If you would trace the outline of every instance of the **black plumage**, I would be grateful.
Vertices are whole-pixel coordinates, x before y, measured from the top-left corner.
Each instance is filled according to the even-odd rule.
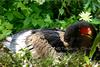
[[[64,40],[69,43],[71,48],[80,48],[81,47],[86,48],[90,48],[91,47],[96,36],[96,31],[92,24],[89,23],[85,21],[79,21],[74,24],[68,27],[65,32],[64,36]],[[84,29],[83,32],[79,31],[83,28]],[[88,34],[88,32],[91,32],[91,34]],[[88,31],[89,28],[91,30]],[[87,30],[85,30],[86,28]]]

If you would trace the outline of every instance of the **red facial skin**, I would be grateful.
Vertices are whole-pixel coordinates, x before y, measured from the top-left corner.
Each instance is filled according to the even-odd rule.
[[[81,35],[87,36],[91,36],[92,34],[91,28],[89,27],[81,27],[80,30],[79,30]]]
[[[83,39],[84,39],[81,44],[81,47],[84,47],[87,48],[85,47],[89,48],[91,43],[91,37],[92,39],[91,35],[92,37],[92,31],[90,27],[81,27],[79,31],[80,31],[80,34]],[[84,43],[84,41],[85,41],[85,42]]]

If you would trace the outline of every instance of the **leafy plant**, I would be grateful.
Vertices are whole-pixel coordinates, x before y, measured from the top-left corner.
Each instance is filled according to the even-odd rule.
[[[7,36],[11,34],[13,27],[13,25],[9,22],[6,20],[5,21],[3,17],[1,18],[0,19],[0,40],[1,40]]]
[[[43,28],[48,29],[61,29],[65,30],[67,27],[67,26],[72,24],[78,20],[79,18],[78,14],[83,11],[86,12],[86,11],[90,12],[93,17],[91,19],[93,20],[90,23],[97,26],[99,31],[98,32],[100,32],[100,19],[99,21],[100,15],[99,17],[100,11],[100,1],[98,0],[9,0],[0,0],[0,40],[2,40],[7,37],[7,36],[15,33],[21,31],[19,30],[28,29],[35,29],[39,28],[39,29]],[[82,53],[77,54],[79,53],[70,54],[70,53],[65,56],[64,57],[60,62],[61,63],[55,63],[57,64],[53,65],[53,60],[51,59],[50,58],[37,61],[35,60],[34,62],[33,59],[31,57],[31,53],[26,50],[21,50],[25,53],[24,54],[21,58],[21,54],[15,54],[11,53],[11,55],[9,52],[5,53],[5,52],[0,53],[0,66],[2,63],[5,67],[9,66],[11,67],[15,67],[17,66],[22,67],[22,65],[26,66],[28,66],[32,64],[39,66],[46,66],[50,65],[54,67],[62,67],[67,66],[71,67],[75,66],[76,67],[80,67],[84,65],[85,63],[86,65],[93,62],[89,61],[89,57],[92,57],[94,53],[97,46],[96,46],[100,40],[100,33],[98,33],[98,34],[94,42],[91,52],[90,51],[90,56],[88,57],[85,56],[85,59]],[[7,57],[8,60],[6,60]],[[3,57],[4,59],[2,59]],[[26,65],[25,64],[26,62]]]
[[[24,67],[22,66],[28,67],[32,66],[39,67],[49,67],[47,66],[52,67],[67,67],[65,66],[71,67],[75,66],[76,67],[83,67],[85,65],[92,65],[90,66],[96,65],[96,62],[92,62],[88,59],[89,58],[85,56],[85,60],[84,57],[84,56],[83,52],[79,52],[79,51],[72,53],[67,52],[61,59],[55,59],[55,60],[49,57],[42,59],[32,59],[35,58],[31,56],[33,55],[28,51],[30,50],[24,49],[21,50],[17,53],[16,54],[14,53],[8,52],[10,51],[5,52],[1,53],[3,52],[0,52],[0,64],[1,66],[10,67]]]
[[[100,33],[98,33],[95,39],[91,50],[90,53],[89,57],[92,58],[93,55],[96,50],[96,49],[99,45],[100,41]]]

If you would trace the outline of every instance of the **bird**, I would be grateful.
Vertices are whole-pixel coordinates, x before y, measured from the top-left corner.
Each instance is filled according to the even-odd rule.
[[[59,56],[63,56],[64,52],[65,54],[67,50],[68,51],[69,48],[76,48],[74,49],[79,48],[79,49],[84,48],[89,49],[92,45],[94,39],[96,35],[96,33],[95,29],[92,24],[89,23],[85,21],[81,20],[82,21],[79,21],[67,27],[68,28],[64,31],[60,30],[44,29],[37,29],[25,30],[15,34],[6,38],[7,39],[2,42],[9,50],[10,50],[16,53],[17,52],[21,50],[23,48],[28,48],[29,50],[30,51],[31,51],[34,58],[41,58],[51,56],[54,58]]]

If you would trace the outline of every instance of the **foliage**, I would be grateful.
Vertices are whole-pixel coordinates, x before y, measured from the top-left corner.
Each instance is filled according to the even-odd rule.
[[[82,53],[84,52],[79,52],[79,51],[72,53],[67,53],[60,59],[55,59],[55,60],[49,57],[47,58],[41,59],[35,60],[37,59],[33,59],[32,54],[28,51],[30,50],[24,49],[22,49],[22,50],[15,54],[16,53],[12,53],[7,51],[8,52],[2,52],[4,53],[0,52],[1,56],[0,54],[0,63],[1,67],[4,67],[2,66],[7,67],[33,67],[31,66],[38,67],[49,67],[47,66],[52,67],[67,67],[65,66],[71,67],[75,66],[76,67],[84,67],[82,66],[86,67],[83,65],[88,65],[86,66],[90,65],[93,66],[93,67],[97,65],[95,61],[89,61],[88,57],[87,57]]]
[[[96,48],[97,42],[98,40],[100,43],[100,37],[98,38],[99,35],[98,32],[100,32],[100,0],[0,0],[0,40],[2,40],[8,36],[15,33],[21,31],[19,30],[28,29],[38,29],[36,28],[45,29],[61,29],[65,30],[68,25],[72,24],[78,20],[79,19],[79,15],[82,11],[91,13],[92,17],[90,23],[91,23],[96,26],[97,32],[98,30],[97,34],[98,34],[97,37],[94,42],[92,49],[90,53],[90,56],[91,58]],[[42,60],[34,62],[31,62],[34,60],[31,58],[31,54],[26,49],[24,54],[23,57],[20,57],[20,54],[15,54],[13,55],[9,53],[1,52],[0,57],[0,64],[2,61],[2,63],[5,67],[8,66],[13,67],[13,66],[10,65],[15,65],[14,67],[15,67],[23,65],[25,62],[27,67],[28,66],[30,65],[27,65],[32,63],[35,64],[35,63],[41,66],[41,65],[45,67],[45,66],[52,65],[52,62],[53,60],[49,58],[49,59]],[[62,59],[64,60],[60,62],[62,63],[57,63],[56,67],[60,66],[63,67],[66,63],[66,65],[70,65],[69,67],[74,67],[73,66],[78,67],[82,66],[84,64],[89,64],[91,61],[87,58],[90,58],[86,56],[84,57],[80,54],[74,53],[76,54],[69,54]],[[3,58],[8,58],[4,60]],[[42,61],[42,63],[39,62]],[[80,63],[81,61],[82,63],[82,64]],[[25,60],[27,61],[22,61]],[[72,64],[72,66],[71,65],[69,64]],[[70,57],[72,58],[69,58]]]
[[[48,0],[9,0],[11,1],[7,0],[0,0],[0,29],[1,34],[0,35],[1,36],[0,39],[1,40],[7,36],[13,33],[15,33],[21,30],[26,29],[30,29],[43,28],[47,28],[56,29],[54,28],[60,29],[64,29],[69,25],[67,24],[71,24],[79,19],[78,16],[79,13],[83,11],[86,11],[90,9],[92,10],[88,12],[93,12],[93,15],[96,17],[98,17],[98,13],[100,10],[98,9],[100,5],[99,2],[100,4],[99,0],[74,0],[76,1],[72,0],[50,0],[52,1]],[[3,27],[6,26],[7,28]],[[92,8],[93,6],[93,10]]]
[[[91,58],[96,50],[96,47],[99,47],[100,49],[99,45],[100,47],[100,33],[97,34],[99,35],[97,35],[93,44],[92,49],[90,52],[90,56],[89,57]]]
[[[9,65],[11,65],[12,59],[9,54],[6,53],[2,51],[0,53],[0,67],[2,67],[2,65],[5,67]]]
[[[100,9],[100,1],[98,0],[84,0],[85,6],[84,4],[84,9],[92,12],[95,13],[96,10]]]
[[[0,41],[3,37],[4,38],[9,35],[12,31],[13,25],[7,21],[3,19],[0,19]]]

